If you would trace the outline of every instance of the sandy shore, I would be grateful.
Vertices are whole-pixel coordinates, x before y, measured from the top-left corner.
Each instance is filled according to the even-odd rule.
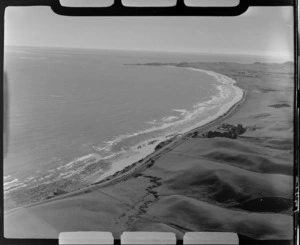
[[[101,183],[109,184],[114,183],[138,170],[151,161],[167,151],[163,149],[156,150],[168,144],[168,150],[183,142],[195,132],[207,127],[218,121],[234,111],[237,106],[244,101],[246,92],[233,85],[237,82],[227,76],[210,71],[201,69],[189,68],[179,68],[175,66],[167,66],[177,69],[185,69],[207,74],[215,79],[220,84],[216,86],[219,91],[219,95],[205,102],[209,112],[207,117],[199,118],[197,114],[199,113],[197,109],[191,112],[194,118],[192,126],[185,128],[179,132],[169,135],[163,136],[140,143],[143,147],[139,149],[137,154],[129,155],[105,167],[105,171],[101,168],[97,172],[97,166],[103,166],[101,159],[90,165],[94,171],[83,178],[83,181],[79,181],[71,183],[62,178],[58,181],[54,181],[44,185],[31,188],[27,190],[21,190],[5,199],[5,212],[20,207],[26,207],[47,201],[51,199],[61,198],[66,195],[83,192],[89,184],[93,185]],[[185,117],[183,120],[177,122],[176,125],[187,124]],[[222,106],[218,105],[215,109],[211,109],[211,104],[219,104],[221,100]],[[59,190],[59,194],[54,194],[55,190]]]
[[[57,196],[41,203],[12,210],[5,213],[5,237],[43,237],[56,238],[60,231],[77,230],[112,230],[117,237],[124,230],[150,230],[174,231],[180,239],[185,231],[207,230],[230,231],[237,232],[243,236],[259,239],[291,239],[292,229],[291,205],[293,186],[293,120],[292,105],[293,83],[291,64],[275,65],[256,64],[246,65],[223,63],[191,63],[189,64],[170,64],[174,65],[209,70],[231,77],[245,92],[241,101],[230,108],[226,113],[204,126],[192,130],[180,137],[175,137],[164,146],[142,160],[106,179],[90,185],[78,191]],[[209,130],[216,130],[224,122],[235,125],[241,124],[247,127],[247,131],[236,139],[220,138],[204,138],[200,136]],[[193,137],[195,131],[199,137]]]
[[[192,126],[179,134],[175,134],[171,136],[163,136],[158,139],[155,139],[155,143],[151,144],[148,144],[140,150],[139,154],[131,156],[120,161],[113,163],[104,173],[101,168],[101,172],[97,171],[86,178],[83,185],[78,185],[77,191],[68,191],[54,196],[50,190],[48,198],[41,198],[41,200],[32,202],[28,205],[20,205],[23,207],[28,207],[47,202],[50,200],[56,199],[55,200],[70,196],[76,195],[85,191],[91,186],[97,185],[106,186],[118,182],[140,170],[142,168],[149,164],[162,155],[189,139],[194,132],[201,132],[224,119],[233,113],[236,108],[245,100],[247,92],[233,85],[237,82],[227,76],[210,71],[196,68],[182,68],[185,69],[207,74],[214,77],[219,83],[218,89],[222,92],[223,86],[228,90],[228,85],[232,91],[230,95],[235,94],[233,98],[225,103],[214,113],[208,117],[198,122]],[[12,210],[19,209],[18,208],[10,208],[4,212],[6,213]],[[169,67],[178,68],[175,66],[171,66]]]
[[[175,135],[171,138],[162,137],[158,140],[156,140],[156,143],[143,148],[140,154],[116,163],[111,166],[113,167],[104,174],[97,178],[92,180],[94,183],[105,182],[108,180],[110,180],[114,182],[117,181],[117,177],[125,177],[122,175],[129,175],[128,171],[132,169],[134,171],[140,168],[145,164],[161,155],[165,153],[165,147],[169,150],[180,144],[188,138],[196,131],[200,131],[205,128],[223,119],[230,114],[237,108],[239,104],[243,103],[246,97],[246,91],[244,91],[238,87],[233,85],[237,82],[226,76],[210,71],[200,69],[190,68],[185,68],[187,69],[197,71],[197,72],[206,73],[218,80],[221,80],[220,84],[223,84],[231,87],[235,94],[233,99],[219,108],[218,112],[192,126],[191,128],[187,128],[185,131],[178,135]],[[155,150],[158,145],[164,146],[163,149]],[[132,171],[129,172],[132,174]],[[168,145],[167,147],[164,145]]]

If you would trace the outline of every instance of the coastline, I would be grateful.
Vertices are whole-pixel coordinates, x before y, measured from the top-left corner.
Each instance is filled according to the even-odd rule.
[[[161,144],[153,154],[105,180],[87,186],[76,191],[58,195],[50,199],[7,211],[4,216],[5,238],[56,238],[61,231],[92,230],[110,230],[116,239],[125,231],[155,231],[174,232],[179,240],[187,231],[207,231],[236,232],[241,239],[270,240],[292,239],[293,223],[293,118],[292,107],[293,70],[290,64],[259,64],[239,65],[235,63],[199,63],[189,63],[189,67],[211,70],[228,76],[237,81],[236,85],[244,90],[243,99],[233,106],[224,114],[217,119],[209,123]],[[208,137],[208,133],[223,132],[236,125],[240,125],[247,130],[236,138],[221,136]]]
[[[125,164],[123,163],[123,168],[116,168],[108,172],[103,176],[99,178],[94,176],[99,172],[97,171],[85,180],[85,187],[81,187],[72,191],[56,195],[54,195],[40,201],[21,206],[7,210],[4,213],[6,214],[22,208],[34,206],[49,202],[58,200],[88,192],[92,190],[92,189],[104,187],[118,183],[143,170],[152,166],[155,160],[190,139],[194,132],[202,132],[221,122],[234,114],[238,108],[246,99],[247,95],[247,91],[241,88],[236,85],[237,81],[225,75],[213,71],[194,68],[192,67],[182,67],[172,66],[176,68],[182,68],[199,72],[203,72],[215,77],[220,82],[216,77],[220,77],[229,80],[236,91],[239,90],[229,106],[227,103],[220,108],[217,113],[200,122],[199,125],[195,125],[187,129],[185,133],[174,135],[171,138],[166,136],[160,138],[163,140],[158,141],[149,148],[145,150],[143,156],[138,155],[133,157],[134,160],[125,159]],[[163,145],[160,149],[156,150],[157,145]]]
[[[194,125],[183,132],[175,135],[174,140],[179,137],[184,137],[192,133],[196,130],[200,130],[202,126],[203,128],[208,124],[213,123],[213,122],[229,112],[231,109],[233,107],[241,101],[244,100],[245,94],[246,92],[242,89],[234,85],[238,82],[231,78],[222,74],[207,70],[191,68],[183,68],[185,69],[205,73],[209,75],[214,77],[217,81],[223,83],[219,80],[223,80],[223,82],[228,82],[224,84],[226,85],[230,84],[235,89],[236,95],[230,102],[224,105],[220,108],[216,114],[210,116],[204,120],[200,121],[199,124]],[[150,146],[148,143],[148,149],[144,149],[143,153],[133,157],[136,160],[129,159],[131,160],[125,159],[120,161],[113,164],[114,165],[122,165],[123,168],[118,167],[113,170],[109,171],[103,176],[99,178],[94,182],[98,183],[104,181],[105,179],[115,175],[116,172],[123,172],[124,169],[129,167],[134,164],[137,164],[142,161],[146,158],[151,158],[151,155],[155,153],[155,149],[157,145],[161,144],[161,143],[170,141],[167,136],[162,136],[159,140],[155,138],[156,144]],[[112,174],[107,173],[112,171]],[[146,142],[154,140],[151,139]],[[177,68],[179,67],[173,66]]]

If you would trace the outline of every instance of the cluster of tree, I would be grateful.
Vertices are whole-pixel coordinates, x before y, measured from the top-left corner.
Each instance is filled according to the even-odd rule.
[[[196,131],[192,133],[192,138],[197,138],[199,135],[199,133],[200,132]]]
[[[242,124],[238,124],[237,126],[229,124],[224,123],[218,128],[220,129],[224,129],[224,130],[237,132],[238,134],[242,134],[246,132],[246,128],[243,127]]]
[[[219,128],[226,130],[225,132],[213,131],[209,131],[205,134],[201,135],[206,138],[223,137],[234,139],[235,139],[240,135],[246,132],[246,128],[245,128],[240,124],[237,125],[237,126],[229,124],[221,124],[223,125]]]
[[[155,151],[156,151],[162,148],[172,142],[176,137],[177,136],[173,137],[160,143],[155,147]]]
[[[206,138],[222,137],[228,138],[235,139],[238,137],[238,134],[234,132],[230,131],[226,132],[210,131],[207,132],[207,133],[202,136]]]

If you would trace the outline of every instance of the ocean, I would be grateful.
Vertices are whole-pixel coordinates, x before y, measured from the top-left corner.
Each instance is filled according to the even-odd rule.
[[[246,61],[240,57],[162,53],[156,52],[121,51],[66,49],[18,47],[5,47],[4,68],[6,79],[7,104],[5,119],[7,126],[5,131],[4,180],[4,193],[7,194],[64,179],[83,181],[93,174],[99,179],[106,177],[151,153],[159,142],[186,132],[211,120],[230,108],[239,98],[241,90],[233,85],[234,81],[205,71],[167,66],[148,66],[131,64],[155,62],[210,61]],[[248,57],[248,62],[253,61]]]

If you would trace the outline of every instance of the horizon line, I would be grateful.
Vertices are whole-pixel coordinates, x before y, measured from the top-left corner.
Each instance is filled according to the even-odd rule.
[[[163,50],[159,50],[137,49],[128,49],[106,48],[97,48],[81,47],[77,47],[55,46],[40,46],[18,45],[12,45],[4,44],[4,47],[28,48],[32,48],[59,49],[65,49],[86,50],[93,50],[110,51],[141,52],[145,52],[168,53],[172,54],[173,53],[181,54],[200,55],[198,54],[215,55],[236,56],[250,56],[259,57],[280,58],[284,58],[288,60],[285,62],[293,62],[295,61],[290,59],[290,56],[286,55],[273,55],[269,54],[263,55],[258,54],[236,53],[222,53],[198,51],[199,52],[187,51]]]

